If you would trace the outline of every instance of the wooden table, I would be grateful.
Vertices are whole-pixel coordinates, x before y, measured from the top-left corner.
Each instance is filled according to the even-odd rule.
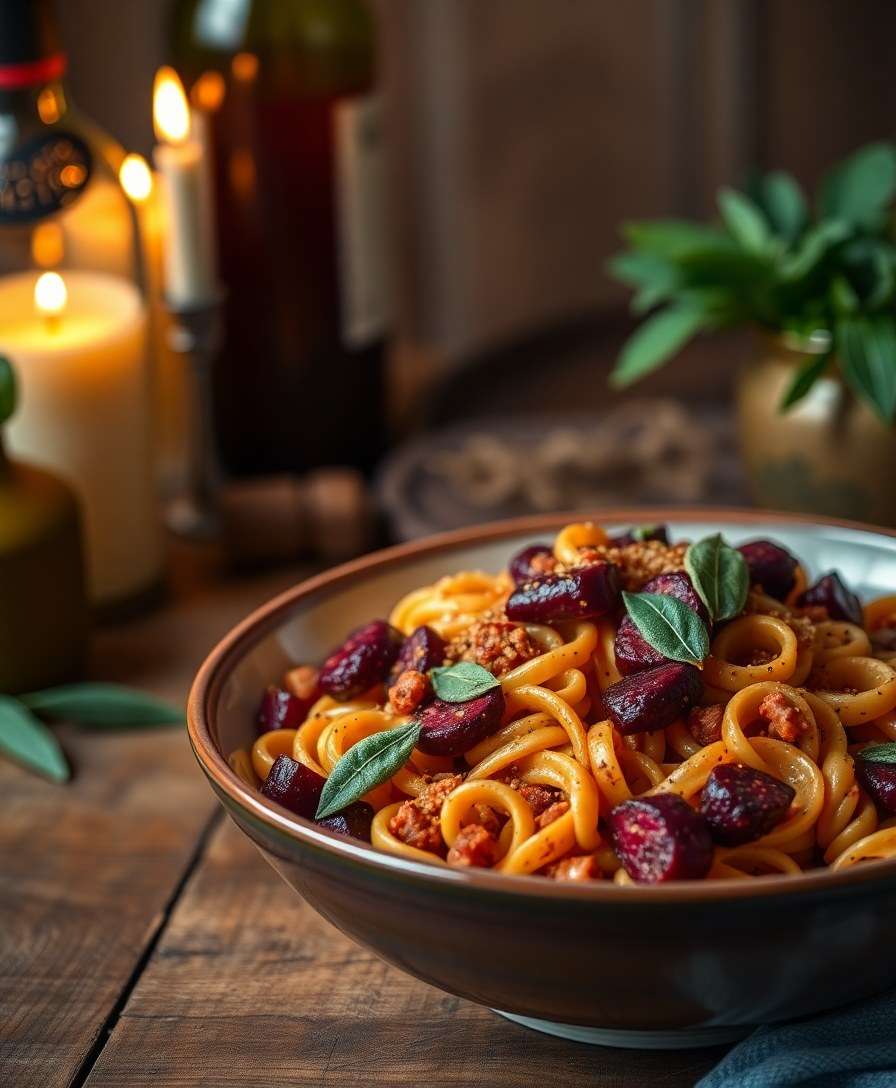
[[[70,785],[53,786],[0,761],[0,1084],[6,1088],[231,1086],[342,1088],[349,1086],[600,1086],[691,1085],[720,1058],[722,1049],[659,1054],[617,1051],[569,1043],[527,1031],[483,1009],[411,979],[348,940],[303,904],[224,817],[196,766],[182,730],[94,734],[60,730],[76,772]],[[302,576],[298,569],[223,581],[206,557],[183,554],[175,567],[172,599],[164,608],[140,620],[100,631],[94,641],[93,676],[128,683],[182,702],[196,667],[216,639],[251,608]]]

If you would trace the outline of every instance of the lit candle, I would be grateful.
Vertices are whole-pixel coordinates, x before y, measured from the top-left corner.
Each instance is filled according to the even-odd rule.
[[[178,494],[184,486],[187,460],[187,386],[183,360],[175,355],[170,348],[169,317],[165,307],[163,283],[163,211],[157,181],[144,158],[137,154],[128,154],[120,167],[119,178],[123,189],[135,207],[139,229],[144,276],[149,304],[153,388],[156,467],[160,489],[164,495]]]
[[[157,522],[151,460],[151,438],[146,360],[146,313],[139,293],[131,282],[109,274],[66,270],[65,278],[54,272],[13,274],[0,279],[0,354],[8,356],[16,367],[21,387],[20,410],[7,427],[10,448],[25,460],[41,464],[70,479],[82,502],[86,533],[89,582],[93,601],[103,606],[129,598],[153,586],[161,568],[161,540]]]
[[[173,307],[187,309],[208,305],[216,296],[216,280],[211,188],[208,169],[204,162],[202,143],[191,133],[190,111],[181,82],[172,68],[161,68],[156,76],[153,101],[154,123],[158,143],[153,154],[161,178],[166,223],[164,272],[166,298]]]

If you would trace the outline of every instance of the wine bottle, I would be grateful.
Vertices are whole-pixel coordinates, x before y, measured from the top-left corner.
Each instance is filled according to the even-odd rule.
[[[12,454],[62,476],[74,489],[82,506],[91,604],[111,614],[152,593],[158,583],[162,561],[156,497],[152,477],[152,437],[146,333],[146,314],[134,212],[117,178],[124,154],[119,145],[73,107],[65,82],[66,58],[59,38],[51,0],[1,0],[0,5],[0,350],[17,369],[21,386],[20,408],[4,430]],[[38,315],[39,285],[49,277],[56,309],[49,323]]]
[[[384,431],[384,343],[389,318],[383,213],[383,154],[379,102],[375,94],[374,29],[369,10],[358,0],[178,0],[174,10],[174,60],[211,137],[221,275],[226,292],[225,343],[215,374],[215,420],[223,463],[234,474],[298,471],[325,464],[347,464],[369,470],[382,450]]]

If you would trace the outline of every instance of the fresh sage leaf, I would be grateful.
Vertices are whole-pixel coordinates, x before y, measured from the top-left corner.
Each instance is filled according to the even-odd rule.
[[[872,230],[878,228],[896,191],[896,150],[891,144],[882,142],[865,146],[828,172],[822,181],[819,199],[819,211],[824,217],[839,218],[859,227]]]
[[[690,545],[685,555],[685,567],[696,590],[705,604],[713,620],[722,620],[734,617],[742,611],[745,604],[749,587],[749,574],[746,562],[740,552],[726,544],[720,534],[714,534]]]
[[[708,324],[705,313],[701,309],[691,306],[670,306],[654,314],[641,325],[625,344],[610,379],[617,388],[625,386],[657,368],[680,349],[687,341]]]
[[[70,778],[70,770],[62,749],[53,733],[16,699],[6,696],[0,696],[0,752],[10,757],[27,768],[55,782],[64,782]]]
[[[763,176],[758,183],[758,198],[775,232],[787,242],[791,242],[796,239],[804,228],[808,218],[808,210],[802,191],[793,176],[783,171],[773,171]]]
[[[873,318],[842,318],[837,325],[836,335],[844,377],[857,396],[869,404],[886,425],[892,423],[896,409],[896,325],[892,318],[881,315]]]
[[[733,238],[748,251],[762,253],[767,250],[771,238],[768,224],[763,214],[749,198],[734,189],[722,188],[718,194],[718,203],[724,224]]]
[[[478,697],[499,686],[499,682],[493,674],[481,666],[473,662],[462,661],[453,665],[434,668],[431,672],[433,688],[438,698],[450,703],[462,703]]]
[[[784,394],[778,408],[779,412],[784,413],[800,401],[809,391],[815,383],[823,374],[831,359],[830,353],[825,353],[814,357],[811,357],[798,368]]]
[[[881,763],[896,764],[896,743],[881,743],[874,744],[862,749],[859,754],[861,759],[867,761]]]
[[[83,726],[117,729],[158,725],[171,725],[184,723],[184,714],[182,710],[151,695],[115,684],[99,683],[84,683],[61,686],[20,696],[20,701],[35,713],[68,721]]]
[[[706,628],[699,616],[690,608],[678,599],[665,594],[623,592],[623,600],[629,615],[643,637],[651,646],[666,657],[676,661],[700,665],[709,653],[709,640]]]
[[[370,790],[386,781],[406,763],[418,741],[421,725],[413,720],[391,730],[375,733],[353,745],[335,765],[324,785],[315,818],[322,819],[340,811],[357,800]]]

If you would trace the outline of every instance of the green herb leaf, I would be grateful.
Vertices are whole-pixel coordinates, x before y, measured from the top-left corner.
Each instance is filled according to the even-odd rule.
[[[625,224],[623,234],[633,247],[675,261],[696,251],[712,250],[731,251],[731,241],[724,233],[715,228],[683,220],[666,219]]]
[[[64,782],[70,778],[70,769],[60,746],[54,734],[15,699],[7,696],[0,696],[0,752],[11,757],[24,766],[55,782]]]
[[[732,237],[747,250],[756,253],[762,253],[767,250],[771,238],[767,222],[763,214],[750,199],[738,191],[728,188],[722,188],[718,194],[717,201],[725,225]]]
[[[499,681],[492,673],[474,662],[461,661],[453,665],[438,667],[431,670],[434,691],[438,698],[451,703],[462,703],[478,697],[499,686]]]
[[[117,729],[157,725],[171,725],[184,723],[184,714],[182,710],[148,694],[115,684],[95,683],[85,683],[62,686],[20,696],[20,701],[35,713],[65,720],[79,725]]]
[[[836,336],[844,377],[857,396],[871,406],[885,424],[892,423],[896,409],[896,326],[892,318],[881,315],[873,318],[843,318],[837,323]]]
[[[647,642],[667,658],[677,661],[699,665],[709,655],[709,640],[706,628],[699,616],[684,603],[668,595],[648,593],[635,594],[623,592],[623,598],[627,612]]]
[[[860,758],[865,761],[883,763],[896,763],[896,743],[885,743],[873,744],[860,750]]]
[[[372,734],[351,747],[334,766],[323,788],[315,819],[321,819],[340,811],[375,787],[386,781],[406,763],[418,741],[421,725],[413,720],[390,730]]]
[[[758,196],[762,206],[775,232],[789,243],[795,240],[804,228],[808,219],[808,211],[805,199],[798,184],[790,174],[782,171],[774,171],[761,178],[758,184]]]
[[[822,375],[830,362],[831,356],[829,352],[817,356],[811,357],[798,368],[779,405],[778,410],[781,414],[786,412],[803,398]]]
[[[726,544],[720,534],[714,534],[690,545],[685,555],[685,567],[697,592],[706,605],[712,620],[722,620],[734,617],[742,611],[745,604],[749,587],[749,572],[744,558],[740,552]]]
[[[646,540],[654,534],[661,527],[657,524],[644,524],[646,525],[635,526],[630,530],[630,534],[635,541],[642,542]]]
[[[813,227],[806,232],[795,251],[782,260],[779,271],[782,280],[792,283],[805,277],[818,265],[831,249],[849,237],[851,229],[848,223],[838,220],[828,220]]]
[[[680,284],[681,278],[678,268],[668,260],[649,252],[637,250],[629,250],[613,256],[608,265],[608,269],[617,279],[636,288],[636,292],[632,300],[631,307],[634,312],[641,313],[666,300]]]
[[[611,383],[618,388],[628,385],[657,368],[676,352],[694,335],[709,324],[706,315],[701,309],[690,306],[672,306],[658,312],[646,320],[629,339],[624,346],[610,379]]]
[[[881,142],[864,147],[827,173],[822,182],[819,199],[819,211],[822,216],[842,219],[856,226],[871,230],[879,229],[886,215],[888,205],[896,192],[896,146]]]

